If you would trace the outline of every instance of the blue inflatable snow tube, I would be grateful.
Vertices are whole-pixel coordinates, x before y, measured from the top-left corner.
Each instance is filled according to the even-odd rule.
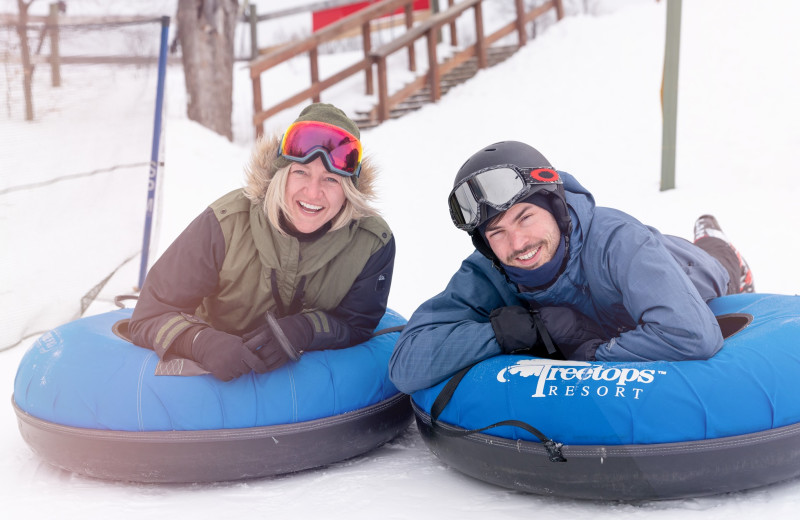
[[[226,383],[207,374],[189,377],[154,375],[159,359],[153,351],[133,345],[118,332],[133,311],[125,309],[72,321],[45,334],[35,342],[21,360],[15,380],[13,401],[22,435],[33,449],[56,466],[98,478],[151,482],[201,482],[231,480],[279,474],[323,465],[364,453],[395,437],[407,427],[413,417],[408,399],[388,379],[387,365],[399,331],[377,335],[363,344],[346,349],[308,352],[300,360],[265,374],[251,373]],[[405,325],[405,319],[389,309],[377,327],[379,331]]]
[[[431,422],[431,408],[447,382],[413,394],[413,404],[422,436],[433,452],[451,465],[475,477],[508,487],[537,493],[596,499],[634,500],[697,496],[755,487],[800,475],[800,296],[747,294],[722,297],[709,302],[726,337],[722,350],[711,359],[702,361],[621,363],[554,361],[529,357],[506,355],[485,360],[469,370],[436,420]],[[467,433],[508,419],[534,426],[551,444],[548,452],[545,441],[522,427],[504,425],[478,433]],[[552,456],[555,448],[563,460]]]

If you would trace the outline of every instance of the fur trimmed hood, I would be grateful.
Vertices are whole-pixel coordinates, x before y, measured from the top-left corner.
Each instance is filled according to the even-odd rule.
[[[250,200],[255,203],[263,204],[264,199],[270,182],[279,168],[278,153],[280,142],[280,135],[275,135],[268,137],[263,137],[258,140],[251,155],[250,161],[245,170],[245,193]],[[360,174],[356,186],[357,190],[362,193],[367,200],[374,200],[376,196],[375,185],[377,170],[369,156],[363,155]]]

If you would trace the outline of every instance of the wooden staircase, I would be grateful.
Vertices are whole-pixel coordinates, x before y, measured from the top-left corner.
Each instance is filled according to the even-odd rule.
[[[440,84],[443,97],[450,89],[465,82],[476,75],[479,69],[477,58],[473,57],[469,59],[441,77]],[[390,119],[397,119],[410,112],[415,111],[432,102],[429,86],[426,86],[416,93],[394,107],[390,112]],[[489,68],[504,61],[520,49],[516,44],[508,46],[496,46],[487,48],[487,56]],[[376,127],[381,123],[375,116],[375,109],[368,111],[357,111],[353,119],[361,130]]]
[[[253,123],[257,138],[264,133],[264,121],[282,111],[308,101],[319,102],[323,91],[356,74],[364,74],[366,96],[377,95],[377,102],[373,108],[353,116],[360,128],[371,128],[385,120],[399,117],[437,100],[452,87],[462,83],[475,75],[479,69],[488,67],[503,61],[529,40],[526,27],[541,17],[555,15],[557,22],[564,17],[563,0],[545,0],[534,6],[526,7],[524,0],[513,0],[514,16],[502,27],[493,27],[493,32],[486,34],[483,27],[482,0],[449,0],[447,8],[415,24],[413,18],[413,0],[381,0],[316,32],[308,38],[282,46],[258,57],[250,62],[250,76],[253,88]],[[262,91],[261,76],[269,70],[296,56],[307,54],[309,59],[310,86],[301,89],[286,99],[264,106],[264,95],[270,93],[269,88]],[[343,32],[361,29],[363,58],[326,77],[321,77],[318,59],[320,45],[338,38]],[[421,71],[403,87],[393,92],[389,92],[390,56],[398,52],[408,52],[408,70],[416,71],[416,43],[424,41],[428,58],[427,71]],[[398,11],[405,11],[405,32],[376,48],[371,47],[372,22]],[[474,43],[463,45],[458,44],[455,26],[457,20],[468,12],[473,13],[474,28],[470,29],[475,39]],[[449,25],[450,48],[457,49],[442,62],[437,56],[437,47],[441,42],[442,29]],[[509,46],[500,43],[510,41],[505,38],[516,33],[516,44]]]

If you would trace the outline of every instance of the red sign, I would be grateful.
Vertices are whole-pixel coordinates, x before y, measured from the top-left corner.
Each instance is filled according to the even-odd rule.
[[[347,5],[314,12],[312,17],[313,23],[313,31],[316,31],[338,20],[376,3],[381,0],[367,0]],[[417,11],[430,9],[430,4],[429,0],[415,0],[413,3],[413,10]],[[399,8],[396,12],[385,15],[387,17],[394,15],[403,13],[403,8]]]

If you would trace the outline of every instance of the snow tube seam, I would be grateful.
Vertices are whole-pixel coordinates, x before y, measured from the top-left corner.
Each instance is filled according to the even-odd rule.
[[[137,401],[136,405],[137,417],[140,431],[144,429],[142,398],[142,393],[144,385],[143,382],[144,380],[146,367],[152,355],[156,355],[154,352],[144,358],[140,367],[137,384],[136,397]]]
[[[45,431],[77,435],[84,435],[88,432],[94,437],[98,438],[160,442],[171,440],[178,442],[192,440],[201,440],[205,441],[245,439],[263,437],[269,435],[286,435],[317,430],[352,421],[391,408],[404,399],[408,399],[407,395],[400,393],[373,405],[337,415],[298,423],[290,423],[256,427],[210,430],[129,431],[123,430],[105,430],[70,426],[51,422],[36,417],[21,409],[12,397],[12,405],[19,420]]]
[[[728,437],[716,438],[699,441],[690,441],[670,443],[633,445],[563,445],[564,455],[583,456],[596,456],[601,452],[609,455],[620,454],[667,454],[675,452],[699,452],[724,448],[744,447],[772,440],[794,436],[800,433],[800,423],[769,430]],[[531,452],[548,454],[542,443],[520,439],[514,440],[482,433],[472,433],[460,437],[462,438],[503,448],[512,448],[520,452]],[[422,420],[426,426],[431,426],[430,416],[416,403],[412,399],[412,407],[418,419]],[[437,420],[437,428],[441,428],[456,432],[464,432],[463,428]]]
[[[65,470],[107,480],[152,483],[178,483],[231,481],[279,475],[323,466],[359,456],[388,442],[407,429],[413,418],[408,396],[398,393],[383,402],[364,408],[362,414],[346,413],[336,421],[313,421],[295,424],[292,428],[274,427],[258,427],[245,429],[165,431],[143,432],[81,428],[62,425],[37,418],[21,410],[14,400],[20,432],[29,446],[48,463]]]
[[[292,420],[293,422],[297,421],[298,417],[298,409],[297,394],[293,368],[290,365],[288,368],[288,375],[290,387],[291,400],[292,404]]]
[[[685,374],[678,371],[677,375],[683,383],[688,392],[691,392],[697,402],[701,402],[700,394],[692,380]],[[703,430],[703,437],[707,439],[709,432],[709,411],[704,407],[702,416]]]

